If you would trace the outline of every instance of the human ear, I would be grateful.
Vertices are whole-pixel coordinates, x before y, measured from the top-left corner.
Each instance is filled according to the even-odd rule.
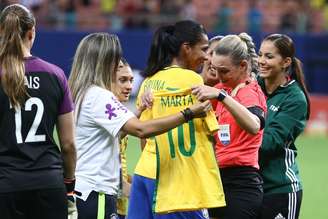
[[[35,36],[35,27],[32,27],[31,29],[26,32],[26,37],[28,41],[32,41],[33,43]]]
[[[242,60],[240,64],[240,68],[241,70],[246,72],[248,68],[248,66],[249,66],[247,61],[246,60]]]
[[[283,62],[283,68],[285,68],[285,69],[289,67],[291,65],[292,61],[291,57],[288,57],[284,59]]]
[[[190,44],[185,42],[186,43],[182,43],[181,46],[181,50],[185,52],[187,55],[191,50]]]

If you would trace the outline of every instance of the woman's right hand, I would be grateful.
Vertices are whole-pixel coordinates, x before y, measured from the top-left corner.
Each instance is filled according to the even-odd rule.
[[[192,94],[196,96],[196,97],[199,101],[203,101],[217,98],[218,95],[220,91],[220,89],[217,89],[217,88],[204,85],[195,85],[197,86],[192,86]]]
[[[198,118],[205,117],[207,112],[212,109],[212,107],[211,102],[207,100],[208,101],[200,102],[199,102],[189,107],[192,112],[193,112],[193,116],[194,118]]]

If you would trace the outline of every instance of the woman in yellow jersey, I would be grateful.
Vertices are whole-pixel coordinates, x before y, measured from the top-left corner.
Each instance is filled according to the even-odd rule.
[[[214,121],[214,126],[218,125],[213,113],[213,117],[207,116],[208,121],[193,120],[157,137],[148,139],[140,159],[137,165],[133,179],[127,219],[178,219],[182,218],[195,219],[201,219],[208,218],[207,210],[201,209],[225,205],[224,197],[211,143],[207,135],[205,125],[213,132],[210,123]],[[203,85],[203,78],[194,71],[199,69],[207,58],[208,38],[204,29],[201,25],[193,21],[180,21],[175,24],[162,27],[157,30],[153,39],[146,69],[144,74],[146,78],[141,86],[138,97],[138,104],[146,90],[151,90],[154,97],[152,108],[144,111],[141,115],[141,120],[149,120],[161,115],[169,115],[195,101],[191,94],[191,85]]]
[[[131,177],[128,173],[127,169],[126,152],[128,140],[128,137],[123,134],[120,141],[120,162],[121,166],[120,189],[119,195],[117,201],[117,212],[120,219],[124,219],[126,215],[127,211],[128,198],[131,182]],[[118,100],[123,103],[128,101],[132,90],[132,85],[134,78],[131,68],[126,60],[122,58],[117,70],[114,88],[114,93]],[[140,114],[137,111],[137,118]]]

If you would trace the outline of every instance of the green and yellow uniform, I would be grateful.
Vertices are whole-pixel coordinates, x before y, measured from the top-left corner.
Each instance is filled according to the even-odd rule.
[[[158,213],[166,213],[172,211],[184,211],[224,206],[225,204],[223,190],[216,162],[214,155],[211,140],[207,136],[218,129],[217,121],[212,111],[203,119],[195,119],[176,128],[166,133],[147,140],[146,145],[136,169],[136,174],[150,178],[156,178],[156,190],[154,196],[153,210]],[[152,109],[144,111],[141,117],[142,120],[148,120],[174,114],[190,106],[196,102],[195,97],[191,95],[190,86],[203,84],[202,78],[195,72],[177,67],[171,67],[159,72],[153,76],[145,80],[141,87],[139,98],[145,89],[152,89],[154,96],[154,100]],[[186,80],[171,80],[175,77],[182,78]]]
[[[122,137],[120,144],[120,154],[121,168],[121,172],[122,176],[121,179],[126,182],[128,182],[128,174],[126,157],[126,153],[128,141],[128,137],[127,136],[123,138]],[[126,215],[127,213],[128,197],[127,197],[122,194],[118,197],[117,202],[117,210],[118,214],[122,215]],[[123,182],[121,182],[122,186],[123,188]]]

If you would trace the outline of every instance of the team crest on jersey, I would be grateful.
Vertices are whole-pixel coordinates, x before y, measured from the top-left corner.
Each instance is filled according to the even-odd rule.
[[[108,114],[108,119],[111,120],[113,116],[114,117],[117,117],[117,114],[113,112],[117,109],[111,106],[113,105],[109,104],[106,104],[106,109],[108,109],[104,112],[107,114]]]

